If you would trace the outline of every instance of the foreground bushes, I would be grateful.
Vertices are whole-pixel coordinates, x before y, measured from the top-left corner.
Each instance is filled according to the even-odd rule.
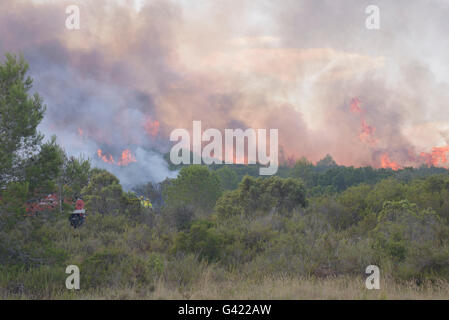
[[[364,277],[365,268],[372,263],[379,266],[384,277],[398,281],[413,281],[418,284],[434,281],[449,281],[449,230],[445,212],[439,206],[435,209],[424,206],[429,203],[446,203],[438,200],[445,194],[446,184],[433,180],[414,181],[407,185],[391,180],[383,181],[373,186],[363,185],[352,187],[341,193],[305,199],[305,191],[301,180],[275,177],[261,179],[245,178],[236,190],[224,193],[216,204],[215,210],[207,212],[188,204],[164,207],[160,210],[143,210],[135,204],[135,196],[117,189],[118,182],[106,172],[98,171],[83,191],[96,196],[89,198],[89,216],[81,229],[73,230],[67,220],[67,214],[51,213],[37,217],[10,216],[16,218],[13,225],[3,222],[0,232],[0,293],[2,297],[52,298],[77,296],[65,289],[65,267],[73,263],[81,269],[81,286],[84,293],[126,288],[149,293],[161,283],[166,287],[187,292],[200,281],[204,281],[204,272],[218,281],[239,277],[254,280],[272,277],[324,277],[337,276]],[[121,212],[108,202],[112,190],[118,190]],[[425,193],[414,202],[410,199],[417,189]]]

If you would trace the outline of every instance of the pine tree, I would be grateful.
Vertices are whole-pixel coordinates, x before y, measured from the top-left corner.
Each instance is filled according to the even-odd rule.
[[[41,134],[37,131],[37,127],[42,120],[45,110],[41,97],[36,92],[33,96],[30,92],[33,81],[27,74],[29,66],[22,56],[18,57],[7,53],[5,62],[0,65],[0,186],[4,186],[9,182],[18,180],[25,175],[24,165],[30,157],[37,152],[43,138]]]

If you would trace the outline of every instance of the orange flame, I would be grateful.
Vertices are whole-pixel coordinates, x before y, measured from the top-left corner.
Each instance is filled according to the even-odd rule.
[[[103,161],[107,163],[114,164],[115,162],[112,156],[112,155],[103,154],[102,150],[100,149],[98,149],[97,152],[98,157]]]
[[[420,156],[425,159],[424,160],[428,166],[436,166],[440,163],[444,165],[447,161],[446,153],[449,152],[449,146],[444,146],[446,147],[433,147],[431,153],[420,152]]]
[[[360,113],[361,123],[361,133],[359,134],[359,138],[363,143],[368,144],[372,146],[374,146],[378,143],[378,139],[375,138],[374,135],[376,129],[375,127],[368,124],[364,117],[364,113],[361,107],[361,102],[359,98],[356,97],[351,99],[350,110],[353,113]]]
[[[125,166],[132,162],[137,162],[137,161],[129,149],[125,149],[122,153],[121,159],[119,160],[117,164],[121,166]]]
[[[388,154],[386,153],[384,153],[381,157],[381,167],[384,168],[389,168],[395,171],[401,169],[401,166],[397,163],[393,161],[391,161]]]
[[[361,101],[356,97],[351,100],[350,108],[351,112],[356,113],[360,113],[362,110],[360,105],[361,103]]]
[[[102,150],[98,148],[97,153],[98,157],[104,162],[121,166],[125,166],[129,165],[129,163],[133,162],[137,162],[137,161],[129,149],[126,149],[122,151],[121,158],[116,162],[111,154],[104,154]]]
[[[144,124],[144,128],[147,133],[153,137],[154,137],[158,134],[159,130],[159,125],[160,125],[158,120],[152,121],[151,118],[148,118]]]
[[[376,129],[376,128],[370,125],[363,119],[362,118],[361,125],[361,132],[359,135],[360,140],[365,143],[375,146],[377,144],[378,140],[379,139],[374,138],[374,133]]]

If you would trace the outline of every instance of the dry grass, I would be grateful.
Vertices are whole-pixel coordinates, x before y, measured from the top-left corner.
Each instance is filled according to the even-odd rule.
[[[303,299],[317,300],[322,299],[411,299],[415,300],[426,299],[449,299],[449,283],[444,281],[429,285],[419,286],[413,283],[407,283],[399,284],[392,281],[381,281],[381,290],[367,290],[363,279],[357,279],[345,277],[339,277],[322,279],[308,278],[265,278],[258,281],[251,281],[240,279],[224,281],[215,281],[206,273],[200,280],[188,289],[172,288],[162,281],[158,281],[152,289],[144,288],[124,288],[84,294],[80,291],[76,298],[85,299],[219,299],[270,299],[278,299],[285,300],[294,299],[298,300]]]

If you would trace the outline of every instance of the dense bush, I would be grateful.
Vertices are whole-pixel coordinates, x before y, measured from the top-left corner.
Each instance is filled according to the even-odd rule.
[[[206,211],[211,210],[214,206],[221,193],[221,189],[219,179],[216,173],[210,170],[205,166],[197,165],[192,165],[181,169],[177,178],[170,182],[170,184],[163,190],[164,205],[170,207],[182,205],[189,205],[197,210]]]
[[[210,261],[218,260],[220,258],[223,242],[222,237],[218,233],[212,222],[205,220],[198,220],[192,224],[187,233],[182,231],[177,234],[172,251],[176,253],[181,252],[192,253],[197,255]]]
[[[306,198],[304,186],[300,179],[286,178],[281,178],[274,176],[267,178],[253,178],[249,176],[245,176],[236,190],[226,192],[217,202],[215,209],[218,213],[224,216],[230,216],[238,214],[243,214],[250,215],[259,212],[278,212],[286,214],[297,208],[306,206]]]

